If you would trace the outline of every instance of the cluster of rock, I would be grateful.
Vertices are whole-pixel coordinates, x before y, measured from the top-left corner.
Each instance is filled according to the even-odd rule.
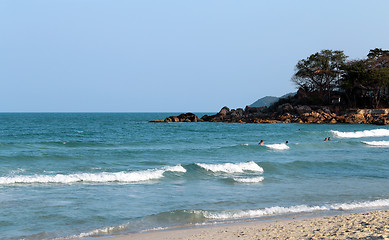
[[[266,107],[250,107],[248,106],[244,109],[240,108],[231,110],[227,107],[223,107],[217,114],[209,116],[205,115],[199,119],[194,113],[184,113],[177,116],[172,116],[165,119],[156,120],[151,122],[218,122],[241,123],[329,123],[333,124],[338,123],[358,123],[384,125],[389,124],[389,109],[372,109],[350,110],[340,113],[338,109],[331,109],[328,107],[314,106],[300,105],[294,106],[289,103],[285,103],[272,110]]]
[[[165,119],[165,120],[161,119],[155,120],[150,122],[201,122],[204,120],[197,118],[199,117],[192,113],[183,113],[177,116],[171,116]]]
[[[329,107],[311,106],[293,106],[287,102],[286,104],[280,105],[275,116],[275,119],[282,122],[310,123],[338,123],[361,124],[371,124],[384,125],[389,124],[389,112],[385,109],[355,109],[357,110],[350,109],[346,111],[340,113],[338,109],[330,109]]]

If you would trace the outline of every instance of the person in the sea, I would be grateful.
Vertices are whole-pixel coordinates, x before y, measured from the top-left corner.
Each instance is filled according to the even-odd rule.
[[[327,141],[327,138],[325,138],[324,141]]]
[[[289,144],[288,140],[287,142],[286,140],[286,144]]]
[[[331,139],[332,138],[328,137],[328,141],[331,141]]]
[[[259,143],[259,145],[263,145],[264,144],[262,139]]]

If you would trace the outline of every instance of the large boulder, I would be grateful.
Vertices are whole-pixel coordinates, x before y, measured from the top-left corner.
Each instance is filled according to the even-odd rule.
[[[355,113],[353,114],[349,114],[345,115],[345,117],[344,122],[347,123],[352,123],[350,124],[359,123],[366,123],[366,120],[363,114]]]
[[[299,106],[295,107],[295,111],[300,115],[303,115],[301,114],[312,112],[312,111],[311,107],[304,105],[303,106]]]
[[[242,120],[243,114],[243,109],[239,108],[237,109],[232,109],[229,114],[230,120],[232,122],[240,122]]]
[[[388,116],[380,115],[376,117],[375,117],[373,121],[372,122],[373,124],[380,125],[385,125],[389,124],[389,118]]]
[[[267,109],[267,107],[266,106],[260,107],[254,107],[246,106],[244,110],[244,112],[248,114],[259,113]]]
[[[224,107],[219,111],[218,115],[225,116],[230,112],[230,109],[229,108],[225,106],[226,107]]]
[[[279,106],[278,107],[277,112],[281,114],[290,113],[292,113],[294,110],[293,106],[289,103],[284,103],[286,104],[283,104]]]
[[[188,112],[190,113],[185,113],[181,114],[178,116],[171,116],[165,119],[164,122],[197,122],[201,121],[195,114]],[[157,120],[153,122],[160,122],[160,120]]]
[[[171,116],[167,118],[163,121],[168,122],[180,122],[179,118],[176,116]]]
[[[195,114],[188,112],[190,113],[184,113],[179,115],[178,117],[181,123],[182,122],[198,122],[199,120],[199,119]]]

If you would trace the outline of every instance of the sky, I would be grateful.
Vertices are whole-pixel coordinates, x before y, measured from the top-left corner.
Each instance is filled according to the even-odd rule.
[[[322,49],[343,50],[350,60],[365,58],[371,48],[389,48],[389,1],[385,0],[329,0],[323,1],[301,0],[297,1],[283,0],[268,1],[252,0],[153,0],[0,0],[0,112],[218,112],[224,105],[233,108],[244,107],[265,96],[280,96],[296,90],[296,86],[290,80],[295,70],[295,63]]]

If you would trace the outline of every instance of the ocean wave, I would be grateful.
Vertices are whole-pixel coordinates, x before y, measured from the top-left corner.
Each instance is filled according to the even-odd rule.
[[[374,129],[372,130],[357,131],[351,132],[342,132],[333,130],[329,131],[331,132],[336,136],[342,138],[353,138],[372,137],[378,137],[389,136],[389,130],[387,129]]]
[[[241,210],[219,211],[214,212],[210,211],[201,211],[204,217],[209,219],[224,220],[232,219],[253,218],[261,217],[266,216],[278,215],[298,213],[311,212],[321,211],[340,210],[350,210],[362,208],[368,208],[389,207],[389,199],[384,199],[380,200],[371,201],[363,202],[347,203],[328,205],[318,206],[314,206],[300,205],[289,207],[283,207],[277,206],[263,209],[249,210]]]
[[[363,141],[361,142],[371,146],[381,146],[381,147],[385,146],[389,147],[389,141]]]
[[[263,181],[264,179],[265,178],[261,176],[259,177],[243,178],[234,178],[232,179],[236,182],[243,183],[258,183]]]
[[[279,144],[270,144],[264,145],[267,147],[274,150],[285,150],[289,149],[289,145],[288,147],[287,144],[283,143]]]
[[[235,163],[215,164],[206,164],[196,163],[196,165],[197,165],[204,169],[208,171],[215,172],[236,173],[241,173],[245,171],[261,172],[262,173],[264,169],[255,163],[255,162],[251,161],[250,162],[240,163]]]
[[[0,185],[24,183],[24,184],[41,183],[58,183],[67,184],[80,182],[103,183],[112,182],[129,183],[133,183],[151,180],[154,180],[162,178],[165,172],[181,172],[185,173],[187,170],[180,165],[175,166],[167,167],[160,169],[151,169],[142,171],[128,172],[112,172],[90,173],[63,174],[49,175],[21,175],[5,177],[0,177]]]

